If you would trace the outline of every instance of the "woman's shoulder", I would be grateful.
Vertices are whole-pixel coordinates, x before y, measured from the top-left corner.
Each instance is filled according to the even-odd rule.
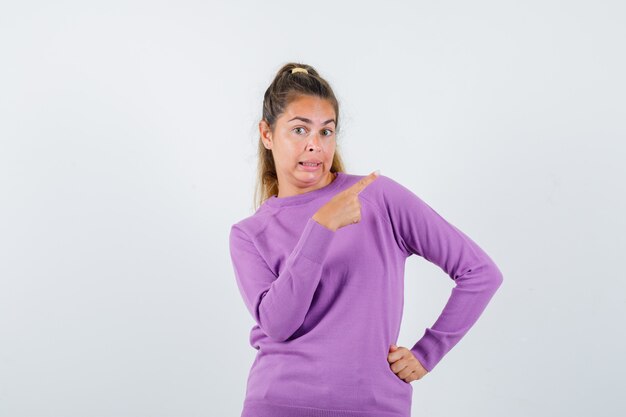
[[[401,210],[403,206],[416,200],[421,201],[420,197],[408,186],[403,184],[399,181],[390,176],[380,174],[378,178],[365,187],[359,194],[362,199],[376,206],[381,213],[388,213],[394,211]],[[352,183],[355,183],[368,175],[353,175],[354,179]]]
[[[400,189],[408,189],[391,177],[383,174],[379,174],[378,178],[377,178],[363,189],[359,194],[365,198],[376,199],[384,198],[386,195],[396,193]],[[346,174],[347,180],[344,188],[348,188],[369,175],[369,174],[364,175],[354,174]]]
[[[389,183],[397,183],[391,177],[381,174],[379,174],[378,178],[367,186],[365,190],[369,189],[378,190],[389,185]],[[343,185],[344,189],[349,187],[353,185],[364,178],[368,177],[371,174],[355,174],[344,172],[342,173],[346,178]]]
[[[263,230],[274,215],[274,213],[266,204],[262,204],[254,213],[238,221],[231,225],[231,234],[233,229],[238,229],[243,232],[251,238],[259,234]]]

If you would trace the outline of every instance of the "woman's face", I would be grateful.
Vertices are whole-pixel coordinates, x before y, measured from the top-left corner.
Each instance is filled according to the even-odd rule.
[[[259,123],[262,140],[266,148],[271,149],[275,163],[279,187],[278,197],[284,197],[308,192],[325,186],[332,182],[334,176],[330,172],[335,150],[335,129],[336,125],[334,108],[329,101],[315,96],[303,95],[292,101],[281,116],[277,118],[273,134],[264,120]],[[300,163],[308,160],[319,161],[318,165],[314,167],[306,166]]]

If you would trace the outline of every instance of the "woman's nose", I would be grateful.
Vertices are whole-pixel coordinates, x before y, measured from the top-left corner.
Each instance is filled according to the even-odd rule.
[[[321,138],[319,137],[319,133],[313,133],[310,138],[309,141],[309,147],[313,146],[316,147],[321,148]]]

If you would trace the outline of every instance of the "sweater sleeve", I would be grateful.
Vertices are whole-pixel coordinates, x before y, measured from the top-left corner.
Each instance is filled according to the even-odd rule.
[[[431,327],[426,329],[423,335],[410,350],[427,371],[431,371],[439,362],[460,340],[476,322],[503,281],[502,273],[492,260],[473,240],[447,221],[432,208],[410,190],[390,179],[384,190],[388,213],[399,245],[408,256],[415,254],[439,266],[455,283],[450,296],[439,317]]]
[[[296,244],[285,263],[285,267],[278,276],[272,271],[257,249],[254,243],[239,226],[233,225],[230,232],[230,253],[237,284],[246,306],[256,322],[267,336],[277,341],[285,341],[301,326],[309,309],[315,291],[320,281],[324,263],[330,243],[335,236],[335,232],[316,222],[313,218],[309,218]]]

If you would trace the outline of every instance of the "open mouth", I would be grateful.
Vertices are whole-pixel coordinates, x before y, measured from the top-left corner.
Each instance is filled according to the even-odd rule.
[[[300,165],[311,167],[316,167],[322,164],[320,163],[311,163],[299,162]]]

